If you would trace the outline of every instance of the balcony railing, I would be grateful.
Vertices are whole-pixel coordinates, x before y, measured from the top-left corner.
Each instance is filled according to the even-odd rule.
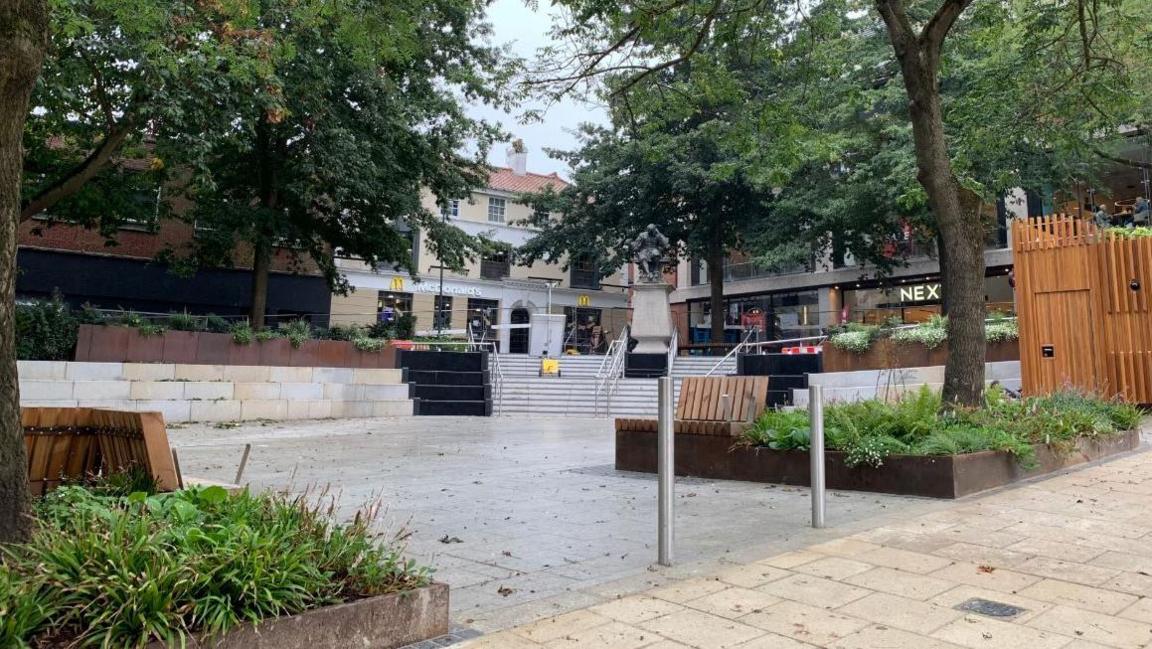
[[[600,288],[600,278],[599,273],[595,270],[585,270],[574,268],[570,269],[570,286],[573,288],[579,288],[597,290]]]
[[[483,279],[499,281],[510,276],[510,270],[511,264],[507,261],[481,260],[480,275]]]

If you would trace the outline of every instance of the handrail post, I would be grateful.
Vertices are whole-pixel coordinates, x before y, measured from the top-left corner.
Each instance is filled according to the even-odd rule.
[[[658,563],[663,566],[672,566],[673,554],[674,526],[674,441],[673,398],[674,386],[672,376],[658,378]]]
[[[812,527],[818,529],[825,528],[825,467],[824,434],[823,395],[823,385],[810,385],[809,390],[810,439],[810,475],[812,507]]]

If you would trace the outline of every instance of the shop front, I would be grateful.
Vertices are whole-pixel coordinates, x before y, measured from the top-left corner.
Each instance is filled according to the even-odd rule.
[[[819,294],[820,288],[805,291],[726,296],[724,310],[722,314],[725,324],[725,343],[735,344],[746,338],[755,341],[790,339],[819,335],[822,323]],[[712,316],[709,300],[692,300],[687,303],[687,329],[690,334],[691,344],[698,345],[711,344],[711,330]]]
[[[881,325],[890,322],[909,324],[924,322],[942,313],[943,288],[938,274],[920,277],[895,279],[884,285],[862,283],[852,287],[835,287],[833,291],[839,291],[842,305],[839,321]],[[984,299],[988,312],[1014,313],[1013,289],[1010,285],[1008,266],[989,270],[985,280],[985,292]]]

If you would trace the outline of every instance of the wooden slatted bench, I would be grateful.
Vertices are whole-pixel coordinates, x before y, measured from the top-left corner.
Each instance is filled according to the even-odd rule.
[[[100,473],[107,474],[141,466],[153,476],[161,490],[173,490],[180,486],[162,414],[155,412],[130,412],[85,408],[21,408],[21,419],[28,462],[28,482],[32,495],[43,495],[66,481],[75,481]]]
[[[763,413],[767,406],[768,376],[724,376],[720,377],[688,377],[682,380],[674,421],[674,433],[681,434],[738,436]],[[616,418],[615,423],[616,432],[657,432],[658,421],[651,419]]]

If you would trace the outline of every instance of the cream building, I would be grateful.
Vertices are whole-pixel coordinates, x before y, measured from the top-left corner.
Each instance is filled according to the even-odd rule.
[[[349,296],[332,296],[332,324],[367,324],[403,313],[415,314],[417,335],[446,334],[463,338],[471,328],[474,335],[498,341],[501,351],[526,354],[528,337],[526,326],[532,313],[566,314],[566,347],[586,353],[601,351],[627,321],[628,299],[623,272],[609,277],[598,277],[594,263],[574,263],[568,271],[563,270],[566,259],[518,266],[502,255],[474,261],[461,271],[443,270],[422,232],[413,232],[414,277],[404,271],[372,270],[358,260],[342,259],[337,263],[355,290]],[[526,170],[526,153],[509,150],[507,167],[496,168],[490,175],[487,187],[440,210],[430,192],[424,195],[424,206],[469,234],[480,235],[518,247],[533,237],[534,230],[518,223],[532,215],[531,207],[515,201],[520,194],[567,185],[557,174],[539,175]]]

